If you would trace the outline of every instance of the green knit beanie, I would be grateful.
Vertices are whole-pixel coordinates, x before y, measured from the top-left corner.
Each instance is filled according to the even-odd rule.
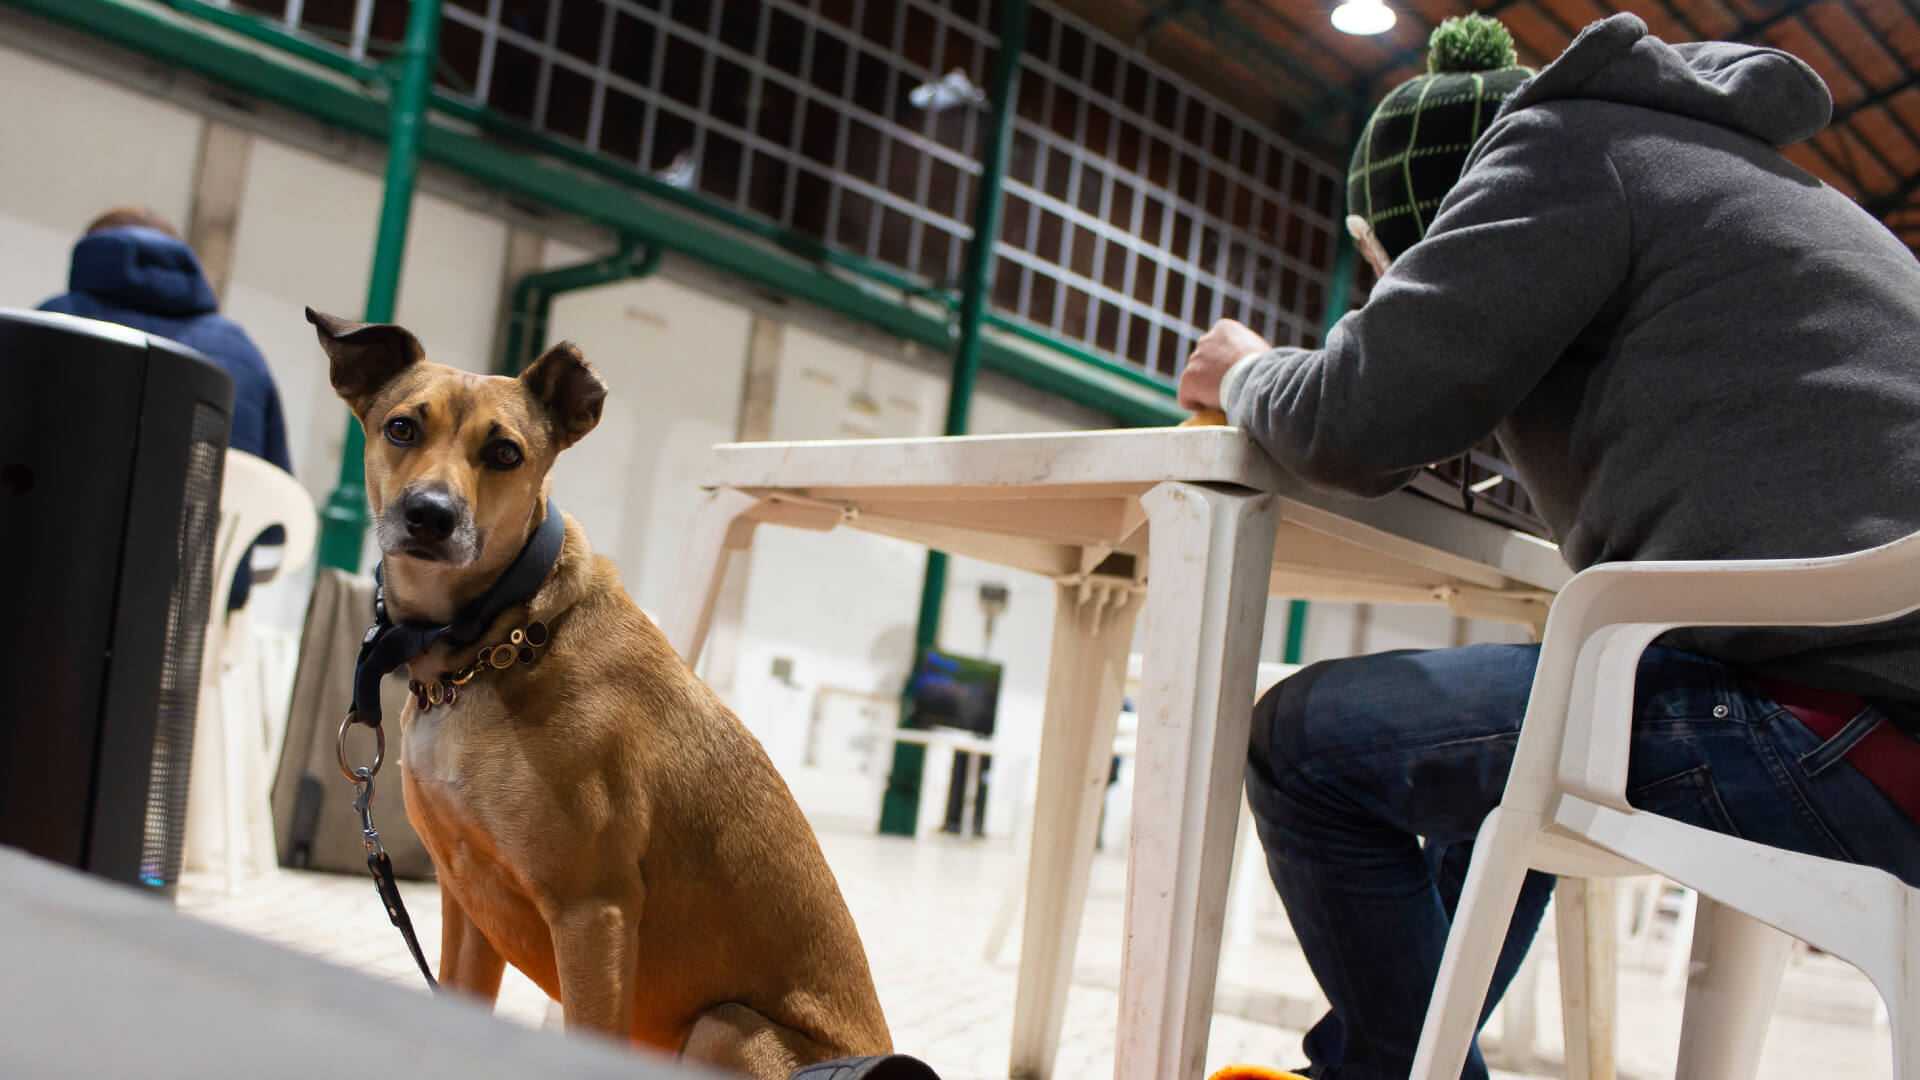
[[[1433,31],[1429,43],[1428,73],[1411,79],[1389,93],[1366,123],[1348,173],[1348,214],[1365,218],[1390,257],[1397,257],[1423,237],[1441,201],[1458,180],[1469,151],[1510,94],[1534,73],[1518,64],[1512,37],[1502,24],[1489,16],[1470,15],[1446,20]]]

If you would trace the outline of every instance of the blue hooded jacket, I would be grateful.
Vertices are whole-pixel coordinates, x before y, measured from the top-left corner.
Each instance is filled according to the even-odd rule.
[[[192,249],[183,241],[156,230],[124,226],[86,234],[74,247],[68,292],[43,303],[42,310],[107,321],[161,336],[195,349],[223,367],[234,380],[235,394],[229,446],[267,460],[287,471],[292,470],[279,394],[260,351],[236,323],[217,313],[217,301]],[[244,605],[252,579],[244,567],[234,584],[229,607]]]

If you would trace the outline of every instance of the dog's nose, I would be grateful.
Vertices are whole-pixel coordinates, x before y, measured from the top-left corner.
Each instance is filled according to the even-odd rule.
[[[423,491],[408,495],[401,506],[410,537],[423,542],[443,541],[451,535],[458,522],[458,508],[453,498],[445,492]]]

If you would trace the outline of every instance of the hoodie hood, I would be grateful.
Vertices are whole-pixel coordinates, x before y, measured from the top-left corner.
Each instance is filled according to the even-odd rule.
[[[116,305],[157,316],[182,318],[216,311],[217,302],[193,251],[185,242],[158,231],[139,227],[124,227],[89,233],[75,245],[68,284],[72,291],[87,294]]]
[[[1723,42],[1669,44],[1649,35],[1645,22],[1624,12],[1588,26],[1557,59],[1511,96],[1501,114],[1558,99],[1600,100],[1676,114],[1734,130],[1782,148],[1801,142],[1825,128],[1832,117],[1832,99],[1826,84],[1807,64],[1790,54],[1771,48]]]

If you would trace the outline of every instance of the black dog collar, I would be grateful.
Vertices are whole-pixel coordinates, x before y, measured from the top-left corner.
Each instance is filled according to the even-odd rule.
[[[383,719],[378,685],[386,675],[426,651],[443,638],[455,646],[471,646],[501,613],[529,598],[555,567],[564,542],[564,525],[555,501],[548,497],[545,517],[510,565],[488,589],[463,608],[451,623],[437,624],[419,621],[392,623],[386,612],[383,583],[376,590],[375,620],[365,636],[355,666],[351,713],[358,723],[377,729]],[[376,569],[376,582],[381,580],[380,569]]]

